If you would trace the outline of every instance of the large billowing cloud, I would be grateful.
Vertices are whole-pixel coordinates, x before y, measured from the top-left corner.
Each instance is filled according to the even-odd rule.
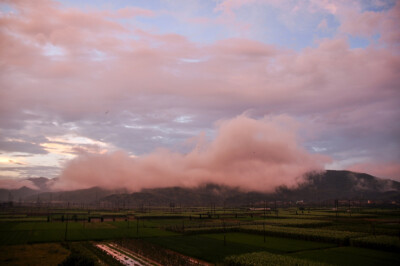
[[[285,117],[271,118],[266,118],[259,120],[252,119],[245,116],[240,116],[231,120],[219,122],[217,137],[212,142],[206,142],[200,135],[197,139],[193,150],[186,154],[172,152],[166,149],[161,149],[139,158],[133,158],[123,151],[100,155],[83,155],[69,162],[60,177],[54,185],[54,189],[72,189],[96,186],[113,189],[122,188],[138,191],[144,188],[179,186],[195,186],[209,182],[231,186],[237,186],[243,189],[262,191],[271,191],[280,185],[294,186],[307,171],[322,170],[329,158],[318,154],[310,154],[300,146],[294,132],[293,121]]]
[[[183,162],[183,173],[191,173],[197,183],[214,178],[220,181],[218,172],[204,173],[203,179],[193,174],[189,163],[193,160],[205,170],[225,158],[216,147],[224,147],[219,138],[206,145],[207,149],[198,154],[180,143],[204,131],[208,137],[216,133],[212,126],[217,121],[230,119],[249,110],[253,117],[288,115],[303,126],[298,130],[302,140],[294,146],[309,151],[317,151],[332,158],[333,162],[329,167],[344,169],[357,165],[359,171],[374,169],[374,173],[385,173],[384,177],[399,179],[399,173],[386,167],[400,161],[400,89],[399,21],[400,2],[362,1],[277,1],[273,0],[225,1],[162,1],[157,4],[138,7],[120,3],[88,5],[82,8],[79,4],[46,0],[7,0],[0,4],[0,154],[10,159],[0,163],[2,176],[25,177],[40,175],[55,177],[60,173],[65,162],[78,154],[96,152],[109,155],[83,155],[72,161],[62,174],[63,178],[78,162],[118,156],[125,158],[128,166],[139,165],[164,153]],[[158,165],[155,169],[179,179],[174,184],[191,181],[169,171],[167,166]],[[9,162],[20,158],[24,164],[18,172]],[[124,150],[128,156],[117,155],[114,150]],[[164,146],[168,151],[150,153]],[[287,170],[282,176],[289,176],[290,168],[280,167]],[[224,123],[219,129],[219,135],[224,133]],[[294,176],[302,171],[293,168]],[[256,165],[255,161],[249,160],[249,165]],[[135,167],[137,172],[145,166]],[[68,179],[71,186],[77,185]]]
[[[400,176],[400,163],[398,162],[382,162],[376,161],[378,162],[367,162],[355,164],[348,167],[349,170],[358,172],[362,172],[381,177],[385,178],[396,177]]]

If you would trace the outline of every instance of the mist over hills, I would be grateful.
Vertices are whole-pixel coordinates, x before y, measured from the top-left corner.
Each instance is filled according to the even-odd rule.
[[[0,201],[51,202],[100,203],[107,204],[114,206],[139,206],[143,205],[162,206],[167,206],[171,203],[186,206],[207,206],[211,204],[218,206],[237,206],[255,204],[265,201],[295,201],[302,200],[306,202],[319,202],[337,199],[346,200],[359,200],[364,201],[369,200],[387,202],[400,201],[400,182],[375,177],[367,174],[344,171],[327,170],[321,173],[310,173],[305,176],[303,181],[295,188],[279,187],[272,193],[267,193],[248,191],[243,191],[239,188],[212,184],[206,184],[193,188],[172,187],[166,188],[143,189],[142,191],[131,193],[124,189],[116,190],[108,190],[97,187],[70,191],[51,191],[49,185],[50,180],[44,177],[28,179],[39,189],[33,189],[25,187],[9,190],[0,188]]]
[[[114,203],[121,202],[140,202],[141,204],[162,205],[166,205],[171,202],[178,204],[193,206],[206,206],[210,204],[215,204],[220,206],[239,205],[248,205],[256,203],[262,203],[264,200],[271,201],[277,200],[282,201],[297,201],[302,200],[306,202],[314,202],[327,201],[336,199],[347,200],[359,200],[400,201],[400,182],[378,178],[367,174],[350,172],[351,171],[337,171],[329,170],[323,173],[311,173],[306,176],[304,182],[300,183],[297,188],[290,189],[286,187],[280,187],[273,193],[265,193],[249,191],[245,192],[238,188],[209,184],[195,188],[184,188],[176,187],[170,188],[148,189],[136,193],[126,194],[113,194],[103,199]]]

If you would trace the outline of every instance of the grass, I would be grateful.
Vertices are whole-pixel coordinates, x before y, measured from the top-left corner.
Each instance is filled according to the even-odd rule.
[[[225,236],[228,243],[232,242],[236,243],[240,243],[253,246],[260,247],[269,252],[276,253],[282,253],[299,251],[303,250],[318,249],[324,248],[335,247],[335,244],[325,243],[320,243],[308,241],[267,236],[264,244],[264,237],[259,235],[255,235],[242,233],[227,233]],[[224,234],[208,234],[206,235],[201,235],[204,237],[215,239],[223,241],[224,237]]]
[[[45,244],[21,245],[3,246],[0,250],[0,265],[57,265],[63,261],[69,254],[70,252],[58,243],[47,243]]]
[[[87,211],[71,210],[53,210],[51,222],[47,222],[47,212],[43,211],[43,216],[35,210],[30,211],[31,216],[21,213],[0,213],[0,242],[1,248],[0,259],[7,258],[3,250],[12,254],[9,248],[37,246],[29,243],[49,243],[57,246],[56,242],[63,242],[67,231],[65,247],[82,250],[90,256],[100,258],[101,253],[87,241],[117,240],[122,241],[141,241],[148,245],[153,244],[156,249],[150,249],[150,257],[160,248],[168,249],[188,256],[215,263],[222,263],[225,257],[256,252],[260,258],[267,257],[279,260],[281,255],[324,263],[332,263],[338,265],[399,265],[399,255],[391,251],[399,251],[398,235],[399,231],[398,216],[399,212],[386,210],[370,210],[349,214],[341,213],[337,219],[333,210],[325,209],[305,210],[303,214],[296,215],[296,208],[279,210],[279,215],[270,214],[263,220],[261,211],[257,214],[247,210],[232,210],[227,213],[220,208],[212,218],[203,216],[208,209],[199,209],[189,212],[166,213],[161,211],[139,214],[139,235],[137,231],[138,220],[125,221],[121,219],[114,222],[108,218],[102,223],[99,218],[88,223],[86,216],[114,215],[120,217],[128,212]],[[76,222],[61,222],[60,217],[67,211],[69,217],[77,216],[83,220]],[[263,222],[266,222],[266,242],[264,242]],[[0,265],[12,264],[0,260]],[[170,255],[167,250],[161,256]],[[338,247],[338,244],[351,246]],[[131,211],[129,218],[133,218]],[[199,219],[200,212],[203,218]]]
[[[175,236],[169,237],[149,238],[145,240],[147,241],[189,256],[203,260],[211,262],[222,262],[226,256],[259,251],[263,251],[263,248],[255,246],[232,242],[224,246],[224,242],[222,240],[210,238],[202,236],[194,235],[196,236]]]
[[[69,222],[66,230],[67,223],[55,222],[50,223],[44,222],[29,222],[17,223],[13,223],[0,223],[0,245],[9,245],[35,243],[58,242],[66,240],[69,241],[77,241],[100,240],[126,238],[133,237],[143,237],[166,236],[176,235],[175,233],[156,228],[151,228],[149,227],[143,228],[140,223],[139,234],[137,234],[136,224],[131,222],[130,223],[128,228],[128,222],[113,222],[93,223]],[[66,238],[65,237],[65,232],[67,231]]]
[[[324,244],[307,241],[286,239],[274,237],[266,237],[266,243],[263,242],[263,237],[261,236],[239,233],[228,233],[226,236],[226,245],[224,245],[224,234],[218,234],[197,235],[185,236],[178,236],[154,238],[149,238],[145,240],[180,253],[210,262],[221,262],[227,256],[260,251],[266,251],[274,253],[284,253],[310,249],[326,248],[336,246],[332,244]]]
[[[321,266],[326,264],[305,260],[291,257],[274,254],[266,252],[258,252],[254,253],[249,253],[241,255],[227,257],[224,262],[225,265],[232,266],[274,266],[278,265],[289,266],[295,265],[300,266]]]

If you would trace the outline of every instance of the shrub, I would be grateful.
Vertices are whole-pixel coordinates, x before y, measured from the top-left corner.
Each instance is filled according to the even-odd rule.
[[[91,258],[77,252],[71,252],[69,256],[62,262],[58,265],[63,266],[93,266],[95,265],[95,261]]]

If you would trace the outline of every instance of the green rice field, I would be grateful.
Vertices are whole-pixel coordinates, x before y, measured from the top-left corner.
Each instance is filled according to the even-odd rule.
[[[345,213],[337,216],[327,209],[308,210],[304,213],[300,214],[292,209],[280,209],[278,215],[260,212],[252,212],[243,209],[229,210],[218,209],[211,214],[200,210],[166,212],[158,211],[144,213],[133,210],[114,211],[100,210],[40,210],[27,212],[23,209],[2,210],[0,217],[0,245],[2,250],[30,250],[31,245],[56,245],[52,247],[63,251],[54,261],[77,256],[86,256],[94,261],[107,261],[107,266],[114,263],[113,258],[98,250],[93,244],[99,242],[118,243],[127,249],[134,249],[142,255],[156,260],[162,257],[179,256],[190,257],[203,263],[222,265],[268,265],[273,262],[285,265],[295,264],[300,265],[400,265],[400,233],[399,212],[380,209],[361,211],[350,216]],[[0,262],[7,265],[7,261],[18,261],[16,253],[4,252],[0,256]],[[50,261],[48,265],[57,265]],[[177,261],[191,261],[185,259]]]

